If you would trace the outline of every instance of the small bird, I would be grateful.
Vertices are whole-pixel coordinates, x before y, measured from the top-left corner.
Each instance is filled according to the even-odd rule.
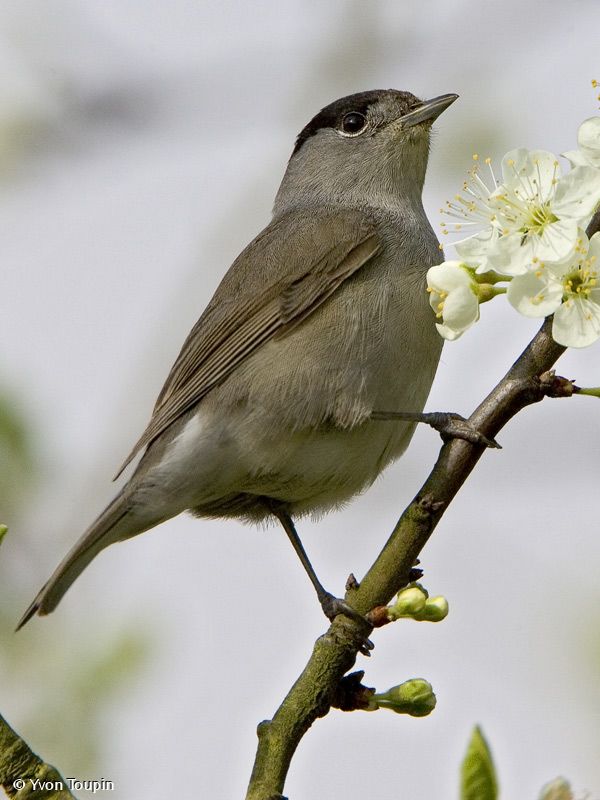
[[[149,423],[118,474],[142,451],[142,457],[128,482],[72,548],[30,605],[18,627],[35,615],[51,613],[74,581],[103,548],[143,532],[186,510],[199,517],[230,517],[256,522],[276,518],[281,522],[308,573],[327,617],[354,610],[325,590],[317,578],[296,532],[293,518],[332,509],[369,487],[384,468],[404,452],[427,400],[443,343],[435,328],[424,283],[427,269],[442,260],[441,250],[421,203],[433,121],[458,98],[449,93],[424,102],[406,90],[373,90],[346,96],[323,108],[299,133],[274,204],[272,220],[236,259],[184,343],[158,397]]]

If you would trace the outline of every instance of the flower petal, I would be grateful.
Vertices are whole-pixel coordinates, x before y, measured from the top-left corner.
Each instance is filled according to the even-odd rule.
[[[455,330],[463,331],[470,327],[479,319],[479,305],[478,298],[475,296],[470,287],[460,287],[450,293],[444,303],[443,312],[443,324]]]
[[[446,261],[430,268],[427,273],[427,285],[436,291],[450,292],[459,287],[470,286],[471,279],[466,269],[462,266],[460,261]]]
[[[524,236],[519,232],[502,235],[490,249],[488,256],[488,262],[491,268],[500,273],[506,275],[517,275],[524,274],[531,266],[531,262],[533,255],[532,246],[525,246]]]
[[[446,340],[453,341],[459,338],[464,332],[463,330],[459,331],[456,331],[443,324],[436,323],[436,328],[439,334]]]
[[[514,277],[508,286],[507,298],[511,305],[520,313],[528,317],[544,317],[553,313],[562,303],[563,289],[561,283],[543,270],[541,276],[532,272]]]
[[[483,272],[487,270],[487,257],[491,247],[495,244],[499,236],[498,228],[490,226],[477,234],[454,245],[455,249],[462,259],[474,267],[477,263],[477,272]]]
[[[531,240],[532,256],[544,262],[556,262],[563,261],[572,255],[577,245],[579,229],[576,219],[559,219],[558,221],[546,226],[540,235],[534,235],[527,237]]]
[[[594,268],[600,272],[600,232],[598,232],[593,235],[589,241],[588,253],[589,257],[594,258]]]
[[[557,343],[567,347],[584,347],[588,346],[600,338],[600,305],[589,300],[579,298],[568,300],[559,307],[554,316],[552,331],[552,336]]]
[[[513,180],[518,173],[526,167],[529,151],[525,148],[518,148],[510,151],[505,154],[502,160],[501,166],[503,179],[503,183],[507,183]]]
[[[589,162],[586,156],[579,150],[571,150],[560,154],[565,158],[567,158],[570,163],[572,167],[581,166],[592,166]]]
[[[587,161],[589,165],[600,168],[600,117],[594,117],[586,120],[581,124],[578,133],[578,142],[581,153]]]
[[[555,215],[561,219],[566,217],[575,219],[580,223],[593,213],[600,200],[600,171],[592,167],[578,166],[573,169],[558,182],[552,208]]]
[[[556,154],[543,150],[536,150],[528,151],[524,147],[507,153],[503,160],[503,178],[507,189],[511,192],[515,191],[523,197],[538,197],[545,201],[553,195],[556,180],[561,174],[560,166]]]

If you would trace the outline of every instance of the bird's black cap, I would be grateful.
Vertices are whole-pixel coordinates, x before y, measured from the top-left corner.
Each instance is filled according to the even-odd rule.
[[[394,97],[401,109],[406,113],[422,101],[409,92],[389,89],[387,90],[373,90],[352,94],[339,99],[323,108],[302,130],[296,140],[292,156],[298,152],[306,140],[317,133],[320,129],[331,127],[339,127],[344,116],[351,112],[358,112],[365,115],[369,108],[384,97]]]

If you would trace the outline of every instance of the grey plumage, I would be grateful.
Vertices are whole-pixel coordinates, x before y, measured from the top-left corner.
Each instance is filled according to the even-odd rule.
[[[121,469],[142,449],[143,456],[127,484],[66,557],[29,607],[20,625],[36,613],[51,613],[71,584],[97,553],[108,544],[134,536],[187,509],[197,516],[227,516],[258,520],[269,516],[268,498],[293,515],[328,510],[368,487],[385,466],[405,451],[415,423],[370,420],[373,411],[422,411],[442,349],[425,292],[425,270],[442,259],[438,243],[422,208],[421,195],[427,162],[430,124],[456,97],[448,95],[425,104],[409,93],[390,90],[363,93],[337,101],[314,118],[299,136],[275,202],[273,220],[237,258],[185,342],[157,400],[150,423]],[[363,117],[365,130],[354,131]]]

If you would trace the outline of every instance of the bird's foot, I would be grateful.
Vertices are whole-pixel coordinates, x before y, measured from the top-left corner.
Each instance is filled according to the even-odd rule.
[[[439,432],[444,441],[456,438],[460,438],[475,444],[485,445],[487,447],[501,449],[501,445],[494,440],[487,437],[479,431],[467,420],[459,414],[452,412],[411,412],[395,411],[391,412],[383,411],[373,411],[370,419],[384,421],[397,420],[418,422],[428,424]]]
[[[424,421],[440,433],[441,437],[445,441],[456,438],[460,438],[475,444],[484,445],[489,448],[501,449],[501,445],[497,441],[486,436],[472,425],[469,421],[459,414],[452,412],[433,412],[423,414]]]
[[[319,595],[319,600],[322,609],[326,617],[332,622],[339,615],[343,615],[363,626],[368,626],[370,631],[372,627],[371,623],[361,614],[357,611],[344,600],[336,597],[327,591],[325,591]],[[362,654],[366,656],[370,656],[370,651],[374,649],[374,643],[366,636],[359,649]]]

